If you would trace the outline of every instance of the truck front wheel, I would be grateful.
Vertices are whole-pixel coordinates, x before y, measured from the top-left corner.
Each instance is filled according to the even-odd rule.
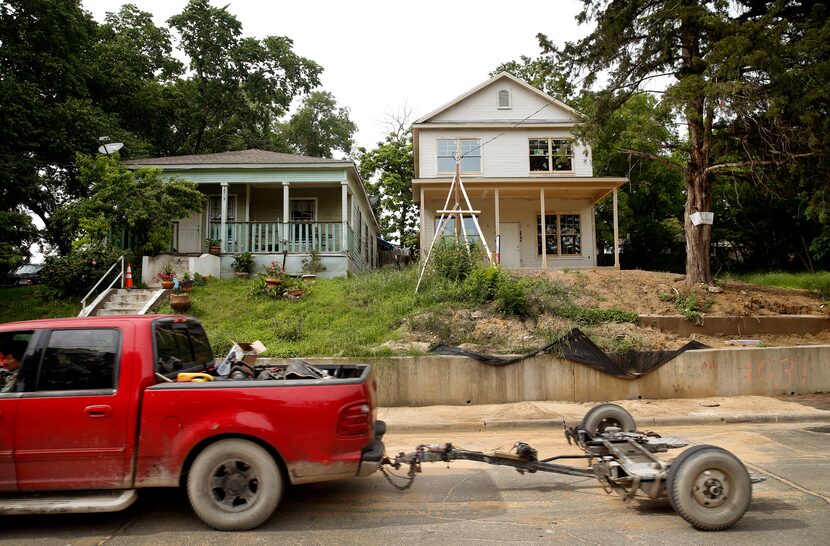
[[[216,442],[208,447],[197,456],[189,472],[187,483],[188,498],[195,513],[204,522],[215,529],[229,531],[238,531],[252,529],[264,523],[276,509],[283,491],[283,482],[275,460],[266,450],[253,442],[237,439],[229,439]]]

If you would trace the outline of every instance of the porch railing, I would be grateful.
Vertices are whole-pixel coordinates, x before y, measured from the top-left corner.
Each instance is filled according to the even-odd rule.
[[[305,222],[294,222],[286,224],[279,222],[226,222],[225,247],[221,250],[226,253],[239,253],[248,251],[256,254],[269,253],[281,253],[285,251],[292,253],[306,253],[315,248],[320,254],[342,253],[342,224],[338,222],[319,223]],[[221,223],[210,223],[209,231],[211,239],[221,239]]]

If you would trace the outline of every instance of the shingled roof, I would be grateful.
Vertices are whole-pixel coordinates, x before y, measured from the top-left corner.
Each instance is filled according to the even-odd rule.
[[[161,166],[180,165],[267,165],[290,164],[296,165],[301,164],[340,164],[350,161],[306,156],[302,155],[274,152],[256,149],[204,154],[174,156],[127,160],[122,162],[127,165],[157,165]]]

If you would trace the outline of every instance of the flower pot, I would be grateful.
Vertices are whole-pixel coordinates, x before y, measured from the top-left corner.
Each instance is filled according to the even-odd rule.
[[[299,300],[303,297],[304,293],[304,289],[290,289],[286,291],[285,296],[289,299],[295,300]]]
[[[161,283],[163,289],[172,289],[174,286],[174,282],[171,280],[162,280]]]
[[[237,278],[242,278],[246,279],[250,278],[250,273],[248,272],[235,272],[234,275]]]
[[[191,299],[189,294],[170,294],[170,306],[178,312],[182,312],[188,310],[191,305]]]
[[[266,287],[267,289],[271,290],[279,288],[283,281],[283,279],[270,277],[265,279]]]
[[[208,249],[208,253],[215,256],[220,256],[221,252],[221,247],[217,245],[215,246],[209,246]]]
[[[317,276],[316,274],[305,274],[301,276],[301,280],[305,282],[312,282],[316,280]]]
[[[184,281],[180,281],[180,287],[184,292],[188,293],[192,290],[193,284],[193,280],[188,280]]]

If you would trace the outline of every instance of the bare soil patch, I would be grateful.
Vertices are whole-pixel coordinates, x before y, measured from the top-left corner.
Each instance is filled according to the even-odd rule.
[[[575,326],[583,330],[596,344],[609,351],[676,349],[692,338],[712,347],[741,346],[738,336],[717,336],[697,335],[688,338],[635,324],[611,322],[588,326],[580,325],[559,316],[544,313],[527,320],[500,316],[487,306],[477,310],[458,310],[418,317],[409,324],[399,348],[421,348],[426,344],[442,341],[478,351],[496,354],[523,353],[544,345],[559,337]],[[545,279],[562,287],[571,294],[575,305],[591,308],[617,308],[637,313],[667,316],[683,314],[676,301],[689,298],[684,275],[636,270],[594,270],[548,271],[529,271],[513,272],[514,276],[531,279]],[[744,317],[794,315],[828,316],[830,307],[810,291],[753,285],[735,281],[694,288],[694,297],[703,315]],[[752,339],[764,346],[789,346],[830,344],[830,329],[815,335],[751,335]]]

